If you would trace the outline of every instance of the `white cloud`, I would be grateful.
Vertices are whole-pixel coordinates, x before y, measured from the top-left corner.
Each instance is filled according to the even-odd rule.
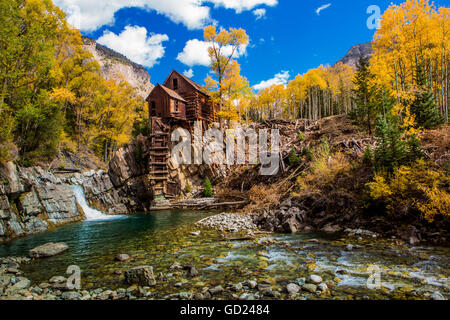
[[[208,52],[208,48],[210,47],[210,44],[206,42],[197,39],[193,39],[188,41],[185,46],[182,52],[178,54],[177,59],[184,64],[188,66],[192,66],[196,65],[207,66],[210,64],[210,60]]]
[[[70,23],[84,31],[94,31],[105,25],[110,25],[114,24],[114,14],[121,9],[125,8],[134,7],[149,11],[154,11],[167,17],[172,21],[176,23],[181,23],[189,29],[197,29],[201,28],[212,21],[208,4],[212,4],[216,7],[224,7],[228,9],[233,9],[238,13],[247,10],[251,10],[259,5],[276,6],[279,0],[131,0],[127,1],[123,0],[54,0],[55,4],[68,14],[68,19]]]
[[[184,64],[190,67],[197,65],[202,66],[210,66],[210,59],[209,55],[208,50],[212,45],[208,42],[203,41],[196,39],[188,40],[182,52],[178,54],[177,59]],[[246,55],[247,46],[240,46],[234,55],[234,58],[238,58],[242,56]],[[222,53],[229,56],[232,51],[232,46],[228,46],[224,48]]]
[[[222,6],[226,8],[227,9],[233,9],[238,13],[240,13],[247,10],[251,10],[256,7],[260,5],[272,6],[276,6],[278,4],[278,0],[203,0],[203,2],[209,2],[213,3],[217,6]]]
[[[190,78],[194,77],[194,72],[192,68],[188,70],[185,70],[183,74],[187,77]]]
[[[148,36],[147,28],[135,26],[126,26],[124,30],[118,35],[110,31],[105,31],[103,35],[97,41],[101,44],[110,48],[124,55],[131,60],[135,62],[150,68],[156,64],[159,59],[163,57],[165,53],[165,49],[162,42],[170,40],[168,36],[164,34],[156,34],[150,33]]]
[[[319,15],[320,15],[320,12],[328,8],[333,4],[329,3],[324,5],[323,5],[316,9],[316,14]]]
[[[267,88],[273,85],[277,85],[281,84],[285,85],[289,82],[290,75],[289,71],[281,71],[281,72],[275,75],[274,78],[264,81],[263,81],[258,84],[253,86],[253,88],[257,91]]]
[[[256,17],[256,21],[257,20],[264,18],[266,14],[266,9],[262,8],[258,9],[257,9],[253,11],[253,13]]]

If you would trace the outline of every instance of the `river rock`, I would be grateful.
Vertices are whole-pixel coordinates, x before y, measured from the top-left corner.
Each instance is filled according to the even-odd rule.
[[[329,224],[330,225],[327,225],[323,228],[320,230],[326,233],[332,234],[337,233],[341,231],[342,231],[342,229],[341,227],[337,225],[333,225]]]
[[[328,290],[328,288],[327,284],[323,283],[322,283],[318,285],[317,288],[319,290],[323,292]]]
[[[193,278],[191,277],[196,277],[198,274],[198,272],[196,268],[194,267],[196,266],[191,265],[188,265],[184,266],[184,269],[187,270],[187,276]]]
[[[58,283],[63,283],[67,281],[67,278],[66,278],[62,276],[56,276],[52,277],[49,281],[49,283],[53,284]]]
[[[70,292],[65,292],[61,295],[62,299],[67,300],[77,300],[81,298],[82,296],[81,294],[77,292],[72,291]]]
[[[0,295],[2,291],[10,285],[12,278],[12,277],[13,276],[4,274],[5,275],[0,275]]]
[[[209,289],[210,294],[212,295],[216,295],[222,293],[224,290],[222,286],[216,286],[216,287]]]
[[[243,287],[242,283],[238,283],[234,285],[232,285],[231,289],[234,291],[238,292],[242,290],[243,288]]]
[[[301,288],[296,284],[292,283],[287,285],[286,289],[289,294],[297,294],[300,290]]]
[[[246,293],[241,294],[238,299],[242,301],[246,300],[250,300],[249,299],[250,294],[245,292]]]
[[[18,291],[23,290],[29,288],[31,284],[30,280],[23,278],[21,280],[16,283],[12,286],[7,289],[6,292],[9,295],[14,294]]]
[[[253,289],[257,287],[257,282],[253,280],[249,280],[245,282],[245,286],[246,284],[249,288]]]
[[[182,270],[183,268],[183,266],[179,263],[178,262],[174,262],[170,267],[170,270]]]
[[[195,224],[198,226],[220,230],[231,232],[237,232],[245,230],[255,230],[258,228],[255,224],[251,215],[242,214],[234,213],[222,213],[217,215],[212,216],[199,221]]]
[[[196,300],[204,300],[204,295],[201,293],[195,293],[193,299]]]
[[[267,290],[271,289],[271,285],[270,284],[266,284],[260,283],[262,284],[258,284],[258,291],[263,292]]]
[[[322,277],[321,277],[317,275],[311,275],[308,280],[309,283],[317,284],[316,285],[321,283],[323,281]]]
[[[448,300],[439,292],[437,291],[435,292],[430,296],[431,300],[438,300],[443,301]]]
[[[305,284],[302,288],[304,290],[309,292],[314,293],[317,291],[317,286],[313,284],[307,283],[309,284]]]
[[[37,247],[29,251],[29,256],[32,258],[41,258],[54,256],[62,253],[68,250],[69,250],[69,248],[67,244],[63,243],[47,243],[47,244]]]
[[[125,261],[132,259],[130,258],[132,257],[127,254],[119,254],[115,256],[115,260],[118,261],[122,262]]]
[[[153,267],[151,266],[139,266],[126,271],[125,272],[125,280],[130,284],[135,284],[145,286],[153,286],[157,283],[156,282],[153,271]]]
[[[299,286],[303,286],[306,282],[306,278],[302,277],[303,278],[296,278],[294,282]]]

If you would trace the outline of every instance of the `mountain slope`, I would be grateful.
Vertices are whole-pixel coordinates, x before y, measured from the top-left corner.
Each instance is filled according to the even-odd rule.
[[[371,46],[373,44],[370,42],[366,43],[353,46],[342,59],[337,62],[341,62],[344,64],[348,65],[355,69],[356,69],[357,64],[360,57],[364,56],[370,56],[373,54],[373,50]]]
[[[129,60],[129,59],[113,50],[99,44],[95,40],[88,37],[83,37],[83,48],[91,53],[98,62],[106,79],[117,79],[119,75],[124,76],[126,80],[130,83],[130,85],[136,88],[139,95],[146,99],[154,86],[150,83],[150,76],[144,67]]]

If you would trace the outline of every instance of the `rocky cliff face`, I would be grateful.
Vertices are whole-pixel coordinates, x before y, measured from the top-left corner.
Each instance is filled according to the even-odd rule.
[[[150,82],[150,76],[144,67],[132,62],[124,56],[110,49],[99,44],[93,39],[87,37],[83,37],[84,49],[90,52],[99,63],[105,78],[108,79],[118,79],[121,75],[135,88],[140,96],[146,99],[154,86]]]
[[[339,62],[343,62],[342,63],[350,66],[355,69],[357,68],[357,64],[360,58],[363,57],[371,56],[373,54],[372,43],[370,42],[353,46],[349,51]]]
[[[152,187],[148,178],[150,165],[151,139],[140,135],[133,142],[117,151],[115,155],[109,164],[109,175],[115,187],[124,191],[130,197],[133,204],[140,211],[145,211],[149,210],[152,203]],[[169,175],[169,181],[177,183],[180,187],[182,192],[185,196],[191,196],[201,194],[205,180],[207,176],[214,181],[223,179],[227,174],[227,167],[224,165],[177,165],[170,158],[168,163]]]
[[[92,171],[84,173],[67,174],[57,175],[38,167],[28,168],[19,168],[10,162],[4,165],[0,165],[0,175],[1,179],[0,190],[0,242],[7,241],[19,237],[49,230],[67,223],[79,221],[84,218],[84,213],[77,203],[71,185],[80,185],[84,188],[86,199],[91,206],[106,213],[113,214],[124,214],[135,210],[134,204],[124,190],[116,188],[105,171]]]

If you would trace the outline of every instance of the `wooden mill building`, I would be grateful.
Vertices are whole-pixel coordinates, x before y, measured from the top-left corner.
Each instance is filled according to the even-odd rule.
[[[169,174],[168,163],[170,156],[170,135],[173,130],[178,127],[182,127],[188,130],[192,133],[196,121],[202,122],[202,127],[207,128],[210,123],[215,121],[215,114],[217,111],[208,94],[203,87],[182,74],[174,70],[170,74],[163,84],[164,85],[157,84],[147,98],[150,119],[152,125],[151,142],[150,165],[150,180],[152,185],[155,198],[169,198],[180,194],[178,183],[169,182]]]

